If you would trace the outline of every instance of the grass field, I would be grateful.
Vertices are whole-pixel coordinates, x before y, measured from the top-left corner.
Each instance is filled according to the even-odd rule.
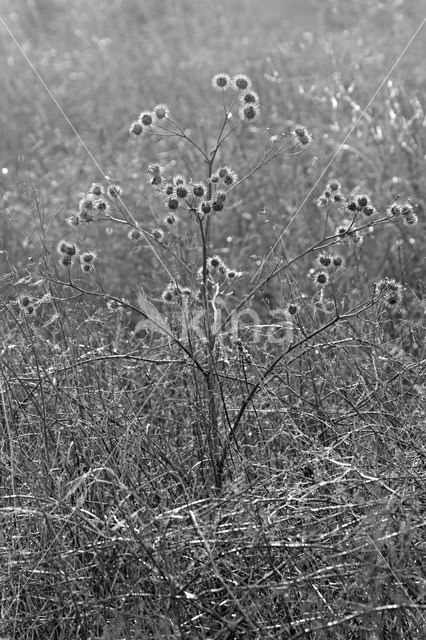
[[[420,640],[426,637],[426,498],[425,343],[426,75],[424,55],[426,4],[423,0],[272,0],[162,1],[0,0],[0,215],[0,300],[2,341],[0,359],[0,539],[0,640],[296,639],[323,640]]]

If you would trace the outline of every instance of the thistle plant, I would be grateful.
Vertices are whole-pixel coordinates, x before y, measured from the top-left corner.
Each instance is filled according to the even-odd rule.
[[[410,202],[394,202],[382,213],[374,207],[371,197],[363,193],[345,194],[338,180],[330,180],[317,200],[318,213],[321,217],[322,233],[317,241],[296,255],[288,256],[283,233],[277,228],[278,240],[255,274],[250,273],[250,265],[233,264],[232,256],[223,256],[213,241],[215,226],[226,226],[226,216],[236,194],[252,176],[273,161],[298,155],[312,143],[312,136],[304,125],[296,124],[288,130],[272,134],[260,125],[262,118],[261,102],[250,78],[243,74],[217,73],[211,81],[221,112],[212,144],[199,141],[177,121],[168,105],[160,104],[142,111],[129,128],[130,135],[143,149],[144,141],[178,141],[192,148],[194,161],[190,171],[174,172],[170,164],[153,160],[146,168],[146,178],[155,195],[157,206],[157,226],[151,228],[130,210],[120,185],[93,183],[80,200],[77,212],[66,220],[81,235],[78,241],[61,240],[57,247],[60,267],[67,277],[54,276],[47,268],[42,271],[46,280],[131,310],[140,317],[134,332],[147,331],[159,339],[166,337],[173,351],[182,356],[182,365],[193,380],[197,419],[202,426],[196,439],[200,474],[206,487],[222,490],[230,455],[241,455],[241,427],[251,407],[256,415],[255,400],[262,390],[268,396],[270,382],[281,378],[291,362],[311,358],[311,351],[321,338],[326,345],[337,338],[344,341],[344,326],[354,336],[362,324],[377,323],[377,314],[392,313],[403,301],[403,286],[390,277],[368,285],[363,299],[353,299],[342,287],[353,253],[359,251],[364,238],[372,234],[379,226],[392,223],[416,224],[417,217]],[[100,259],[93,247],[84,247],[84,226],[95,223],[105,223],[126,227],[129,242],[147,244],[161,263],[168,282],[150,298],[141,290],[133,303],[109,293],[96,269]],[[243,141],[246,133],[258,136],[262,151],[252,167],[243,173],[226,158],[233,138],[239,134]],[[179,257],[180,231],[185,228],[195,229],[199,249],[194,270]],[[257,294],[274,282],[280,282],[281,300],[279,307],[269,309],[266,319],[261,317],[254,303]],[[307,269],[305,278],[295,277],[295,264]],[[242,322],[249,315],[250,323]]]

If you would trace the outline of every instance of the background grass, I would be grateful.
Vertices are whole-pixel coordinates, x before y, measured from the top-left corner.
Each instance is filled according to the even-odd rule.
[[[0,107],[1,271],[3,349],[0,360],[2,419],[0,476],[2,591],[1,635],[8,638],[260,638],[421,639],[425,632],[424,261],[426,172],[424,27],[359,122],[358,118],[425,15],[425,2],[266,0],[150,2],[2,1],[0,13],[28,59],[1,25]],[[374,312],[325,331],[296,350],[247,410],[219,492],[210,487],[208,397],[179,348],[162,335],[132,331],[140,316],[129,307],[113,310],[92,296],[76,296],[57,282],[56,243],[65,237],[98,252],[97,273],[109,295],[122,296],[135,306],[141,289],[157,304],[169,278],[146,242],[129,243],[126,229],[102,224],[76,229],[65,226],[66,216],[77,211],[80,194],[103,177],[88,154],[89,149],[104,173],[121,184],[127,206],[146,229],[162,223],[163,210],[146,181],[146,164],[159,158],[172,171],[203,178],[205,169],[190,148],[174,141],[132,140],[127,128],[141,110],[165,101],[188,134],[212,144],[221,110],[209,80],[218,71],[249,73],[261,98],[262,112],[255,132],[234,136],[220,152],[219,164],[229,164],[243,176],[260,158],[267,132],[278,133],[301,121],[313,133],[313,143],[302,155],[273,162],[242,185],[212,229],[211,250],[247,275],[236,286],[234,300],[241,300],[250,288],[250,278],[288,223],[280,250],[293,257],[321,238],[324,220],[315,203],[329,178],[340,180],[346,193],[367,192],[382,212],[399,193],[402,201],[411,196],[420,220],[416,228],[391,224],[367,234],[361,246],[345,249],[347,268],[337,281],[339,298],[346,304],[371,297],[373,281],[393,276],[405,286],[404,302],[396,313]],[[253,343],[250,331],[240,334],[258,367],[256,371],[235,348],[229,350],[230,370],[216,392],[231,417],[277,352],[265,339]],[[308,253],[286,277],[275,278],[253,299],[253,309],[266,325],[293,294],[313,294],[307,275],[313,261]],[[201,262],[196,228],[187,223],[170,245],[193,272]],[[327,317],[319,310],[304,313],[297,331],[314,330]],[[160,258],[179,279],[187,277],[185,268],[160,246]],[[35,319],[22,315],[18,302],[27,293],[38,299]],[[83,147],[28,62],[33,64],[87,147]]]

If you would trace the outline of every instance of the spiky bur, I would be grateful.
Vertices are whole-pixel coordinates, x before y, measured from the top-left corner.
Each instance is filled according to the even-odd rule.
[[[375,295],[377,300],[382,302],[387,308],[392,309],[396,307],[402,303],[403,286],[394,279],[386,277],[375,284]]]
[[[217,73],[212,79],[211,83],[214,89],[219,91],[223,91],[227,89],[232,86],[232,82],[230,76],[226,73]]]

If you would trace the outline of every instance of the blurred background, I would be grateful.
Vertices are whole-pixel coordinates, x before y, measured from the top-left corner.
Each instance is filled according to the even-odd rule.
[[[34,66],[106,175],[121,184],[127,205],[146,228],[158,226],[164,213],[146,181],[146,165],[159,157],[177,170],[202,178],[205,170],[191,150],[169,141],[131,140],[127,129],[141,110],[165,101],[179,124],[199,140],[215,134],[220,118],[220,101],[209,83],[216,72],[248,73],[261,97],[262,113],[255,131],[246,138],[230,141],[221,159],[243,175],[261,157],[267,126],[272,134],[301,122],[313,133],[313,144],[302,155],[278,161],[240,187],[229,214],[216,222],[213,249],[232,255],[233,267],[250,270],[257,256],[263,256],[275,240],[274,226],[281,230],[297,210],[425,16],[426,0],[321,0],[216,0],[210,3],[205,0],[99,0],[92,2],[77,0],[0,0],[0,79],[0,200],[2,271],[10,269],[5,260],[24,272],[29,257],[36,261],[41,251],[40,218],[47,247],[54,247],[59,238],[77,234],[64,223],[67,215],[76,211],[80,194],[103,176],[30,65]],[[378,209],[384,209],[398,193],[416,203],[420,222],[417,228],[391,227],[365,242],[366,276],[393,275],[408,285],[418,298],[422,292],[426,166],[426,68],[424,62],[425,28],[422,28],[294,221],[285,239],[293,252],[317,239],[321,224],[315,202],[330,177],[339,179],[346,192],[366,191]],[[158,265],[146,244],[130,245],[125,230],[92,224],[79,241],[98,249],[100,270],[112,290],[130,294],[140,285],[158,290]],[[186,242],[193,243],[193,230],[188,228]]]

